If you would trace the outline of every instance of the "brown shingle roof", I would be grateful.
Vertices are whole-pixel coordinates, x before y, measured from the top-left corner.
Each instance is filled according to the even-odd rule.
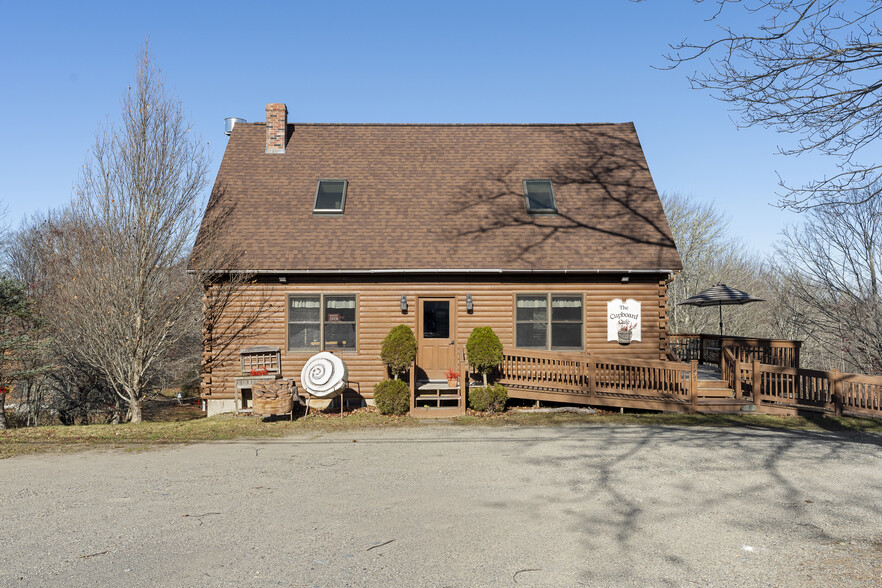
[[[289,140],[285,154],[265,154],[265,124],[237,124],[229,141],[208,208],[228,211],[225,235],[244,249],[238,269],[274,271],[415,270],[674,270],[682,268],[633,124],[538,125],[288,124]],[[345,213],[339,216],[318,216],[311,213],[318,179],[348,179]],[[525,178],[552,179],[559,213],[555,216],[526,214],[522,182]]]

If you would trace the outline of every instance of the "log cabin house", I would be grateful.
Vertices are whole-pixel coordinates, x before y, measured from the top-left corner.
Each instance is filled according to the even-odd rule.
[[[223,244],[240,248],[235,267],[217,268],[218,275],[247,273],[251,278],[237,304],[260,306],[258,314],[224,355],[207,338],[202,393],[209,414],[234,410],[238,383],[256,358],[272,358],[273,370],[299,382],[302,365],[318,351],[332,351],[345,361],[352,384],[346,398],[371,403],[373,386],[388,376],[379,356],[381,343],[392,326],[405,323],[416,333],[420,350],[411,376],[414,412],[419,412],[420,389],[462,412],[466,385],[442,395],[444,371],[465,368],[463,347],[473,327],[492,326],[508,352],[533,353],[532,357],[583,358],[593,355],[655,361],[666,359],[667,282],[682,266],[633,123],[599,124],[339,124],[289,123],[285,104],[267,104],[267,122],[234,124],[195,248],[204,247],[211,215],[223,209]],[[524,392],[522,398],[548,398],[541,394]],[[242,317],[241,308],[229,309],[230,317]]]

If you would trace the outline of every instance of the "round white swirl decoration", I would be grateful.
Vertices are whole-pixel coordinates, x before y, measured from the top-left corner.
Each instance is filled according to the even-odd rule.
[[[308,393],[316,397],[329,398],[335,397],[345,389],[348,378],[348,369],[340,358],[328,352],[322,352],[315,355],[308,360],[301,371],[301,383]]]

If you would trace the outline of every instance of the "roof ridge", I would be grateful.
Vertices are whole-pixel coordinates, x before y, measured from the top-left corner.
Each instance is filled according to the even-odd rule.
[[[515,127],[519,126],[532,127],[558,127],[581,126],[616,126],[633,124],[633,121],[617,122],[595,122],[573,123],[375,123],[342,123],[320,122],[303,122],[289,121],[287,125],[304,126],[391,126],[395,127],[410,126],[473,127]],[[266,121],[256,121],[247,123],[238,123],[236,124],[266,125]]]

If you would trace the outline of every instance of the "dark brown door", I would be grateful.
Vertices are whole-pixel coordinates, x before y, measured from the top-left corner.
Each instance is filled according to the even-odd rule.
[[[456,371],[457,367],[455,363],[455,298],[419,298],[418,353],[417,360],[418,374],[424,378],[441,380],[445,379],[445,370],[450,369]]]

